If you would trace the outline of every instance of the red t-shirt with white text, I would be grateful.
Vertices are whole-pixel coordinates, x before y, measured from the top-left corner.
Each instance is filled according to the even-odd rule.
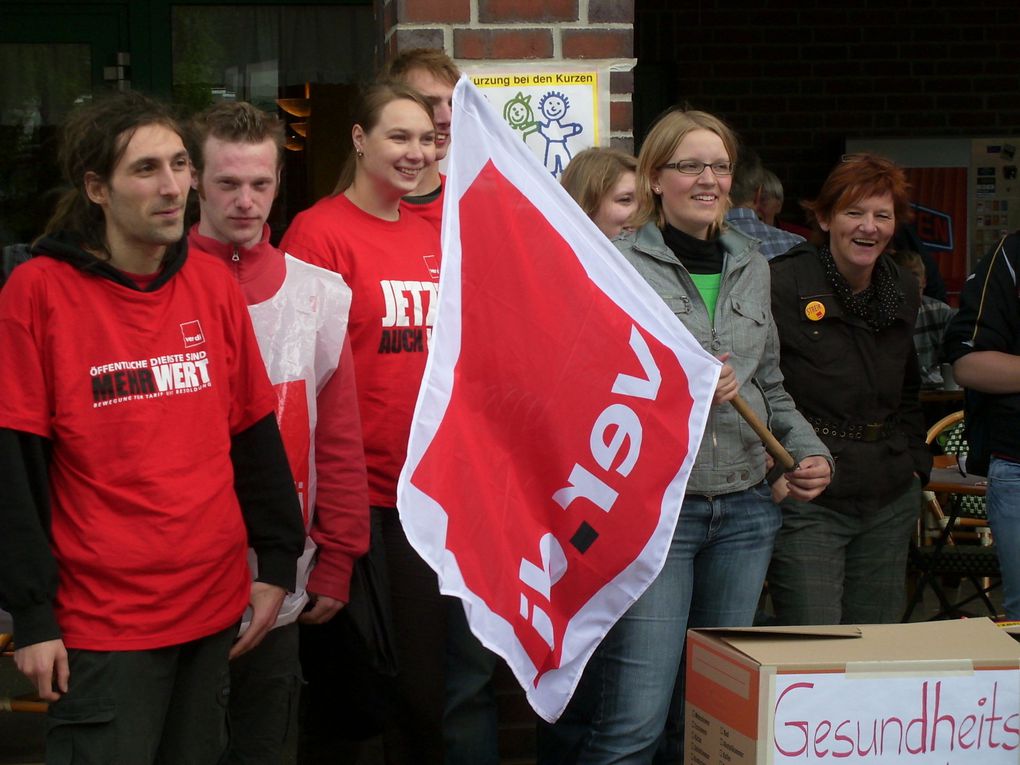
[[[0,367],[8,371],[0,400],[0,426],[44,436],[54,444],[50,466],[52,548],[60,571],[55,610],[66,646],[91,650],[143,650],[187,642],[224,629],[239,619],[249,598],[250,582],[246,559],[247,535],[233,485],[230,438],[272,412],[276,398],[267,379],[242,295],[223,265],[202,254],[191,254],[179,272],[154,292],[139,292],[102,277],[86,275],[64,262],[40,256],[19,267],[5,287],[0,305]]]
[[[410,424],[427,357],[437,304],[440,249],[438,232],[422,218],[404,214],[396,221],[386,221],[364,212],[341,194],[323,199],[296,217],[281,241],[281,250],[341,275],[353,291],[348,330],[353,352],[369,482],[369,495],[372,505],[391,507],[396,505],[396,484],[406,456]]]

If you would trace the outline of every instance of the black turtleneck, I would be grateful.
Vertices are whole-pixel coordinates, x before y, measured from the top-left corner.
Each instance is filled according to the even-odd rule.
[[[698,239],[666,223],[663,233],[664,242],[691,274],[721,274],[723,266],[724,251],[718,237],[706,240]]]

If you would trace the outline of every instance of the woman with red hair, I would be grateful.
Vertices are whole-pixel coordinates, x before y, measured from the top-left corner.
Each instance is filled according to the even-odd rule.
[[[786,624],[885,623],[899,621],[905,595],[905,571],[910,537],[918,516],[921,489],[932,467],[918,395],[920,379],[912,335],[920,296],[914,275],[894,263],[886,252],[897,224],[909,215],[908,185],[902,169],[883,157],[849,154],[829,175],[815,201],[803,203],[814,228],[814,245],[805,243],[772,260],[772,309],[781,342],[781,366],[787,390],[834,457],[836,468],[830,485],[810,502],[788,498],[782,502],[783,525],[776,543],[767,579],[779,621]]]

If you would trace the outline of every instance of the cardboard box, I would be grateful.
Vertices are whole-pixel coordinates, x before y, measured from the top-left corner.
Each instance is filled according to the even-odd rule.
[[[986,618],[892,625],[690,630],[687,645],[685,760],[686,765],[763,765],[767,763],[915,763],[919,765],[1017,765],[1020,761],[1020,644]]]

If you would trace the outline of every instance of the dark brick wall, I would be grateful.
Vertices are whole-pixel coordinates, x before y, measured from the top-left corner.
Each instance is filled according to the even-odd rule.
[[[553,61],[614,58],[630,59],[634,54],[634,34],[632,26],[635,0],[510,0],[373,0],[376,18],[380,20],[378,49],[380,65],[384,58],[412,47],[442,47],[455,59],[462,61],[547,59]],[[632,71],[612,73],[610,79],[610,139],[613,146],[633,152],[631,95],[635,82]]]
[[[652,118],[669,105],[682,101],[725,117],[785,182],[788,217],[797,214],[796,199],[812,196],[841,153],[846,138],[1020,135],[1020,14],[1016,3],[1002,0],[977,1],[891,0],[793,2],[789,0],[719,3],[701,0],[637,0],[635,7],[635,135],[639,142]]]
[[[405,23],[467,23],[470,19],[471,4],[470,0],[396,0],[396,12]]]
[[[574,21],[578,20],[578,7],[577,0],[478,0],[478,20],[482,23],[498,23],[502,24],[517,22],[524,23],[541,22]]]

